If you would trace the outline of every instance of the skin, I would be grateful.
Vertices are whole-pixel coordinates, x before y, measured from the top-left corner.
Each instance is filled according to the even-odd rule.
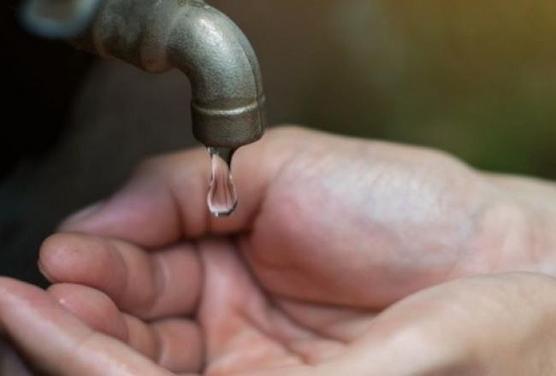
[[[448,155],[431,150],[338,137],[294,128],[271,131],[263,141],[238,151],[233,173],[241,201],[236,214],[224,220],[209,217],[205,202],[208,178],[208,158],[202,149],[151,159],[138,168],[126,187],[107,200],[70,217],[42,246],[38,265],[53,285],[46,291],[9,279],[0,279],[0,322],[2,329],[36,367],[52,375],[153,375],[184,374],[265,376],[282,375],[550,375],[556,373],[556,280],[552,277],[556,263],[556,189],[552,183],[479,173]]]

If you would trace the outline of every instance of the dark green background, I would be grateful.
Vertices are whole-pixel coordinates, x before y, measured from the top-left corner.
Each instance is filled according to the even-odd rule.
[[[261,58],[271,105],[271,118],[276,121],[295,122],[347,134],[428,145],[453,152],[479,168],[556,178],[556,2],[548,0],[421,0],[339,0],[223,1],[213,2],[234,16],[248,32]]]

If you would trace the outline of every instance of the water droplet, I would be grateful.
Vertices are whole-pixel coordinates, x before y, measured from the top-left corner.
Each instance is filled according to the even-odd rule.
[[[238,201],[236,190],[232,179],[231,170],[231,161],[235,150],[227,148],[216,148],[210,147],[209,151],[211,158],[211,180],[207,200],[208,207],[213,216],[218,217],[226,217],[232,214],[237,207]]]

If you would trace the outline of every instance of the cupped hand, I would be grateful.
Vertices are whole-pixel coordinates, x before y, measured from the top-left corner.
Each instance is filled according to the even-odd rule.
[[[514,275],[455,282],[403,299],[427,287],[471,274],[505,271],[544,271],[547,264],[540,244],[532,234],[536,218],[504,179],[483,176],[451,157],[428,150],[334,137],[295,129],[275,131],[258,144],[239,151],[233,168],[241,203],[236,214],[226,220],[209,217],[205,202],[209,170],[207,156],[201,150],[157,158],[142,165],[122,192],[69,219],[60,229],[66,233],[53,236],[42,246],[40,268],[54,284],[47,294],[9,280],[3,282],[5,294],[31,314],[13,317],[13,309],[0,313],[10,335],[25,342],[20,327],[62,336],[46,349],[28,341],[22,345],[35,359],[50,359],[45,367],[64,375],[88,370],[93,374],[143,374],[201,372],[211,375],[335,375],[342,371],[355,375],[379,374],[405,375],[482,366],[470,346],[483,340],[487,330],[507,336],[493,337],[498,345],[508,336],[510,346],[530,339],[531,330],[546,324],[546,302],[535,302],[540,308],[535,313],[521,307],[522,290],[540,286],[543,293],[553,287],[546,276]],[[515,336],[499,328],[500,307],[514,304],[523,309],[523,323]],[[50,349],[58,355],[56,362],[45,353]],[[46,322],[44,331],[35,320]],[[485,304],[474,304],[474,297]]]
[[[133,314],[121,313],[109,298],[96,290],[76,285],[58,285],[46,293],[34,287],[12,280],[0,279],[0,317],[2,328],[22,350],[41,375],[138,375],[159,376],[175,374],[183,375],[292,376],[382,375],[387,376],[533,375],[548,376],[556,373],[556,299],[556,279],[538,274],[514,273],[461,279],[421,291],[395,304],[373,318],[373,312],[348,310],[341,307],[279,308],[260,292],[240,298],[241,294],[221,294],[223,301],[210,303],[201,309],[196,320],[182,316],[142,321]],[[222,268],[221,282],[239,282],[230,279],[234,262],[222,250],[211,252],[229,266]],[[247,288],[241,279],[239,289]],[[3,361],[1,370],[8,369]]]

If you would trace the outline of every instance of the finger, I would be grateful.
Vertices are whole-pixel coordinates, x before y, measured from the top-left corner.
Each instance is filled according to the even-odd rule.
[[[203,360],[203,347],[201,334],[197,325],[188,320],[165,320],[148,324],[132,316],[121,313],[109,297],[97,290],[84,286],[69,284],[57,284],[50,287],[48,291],[61,305],[93,329],[121,340],[165,368],[175,372],[192,372],[200,370]]]
[[[14,347],[13,344],[7,341],[2,337],[0,337],[0,375],[33,376],[32,372],[29,367],[29,366],[17,351]]]
[[[46,240],[41,249],[39,263],[41,270],[53,282],[64,282],[84,285],[100,290],[109,296],[121,310],[145,319],[153,319],[171,316],[189,314],[195,310],[200,293],[202,274],[201,266],[197,254],[191,245],[183,244],[157,252],[147,252],[133,245],[120,241],[84,235],[70,234],[57,234]]]
[[[234,215],[229,218],[216,220],[209,215],[206,205],[206,200],[210,171],[208,154],[203,150],[190,151],[162,157],[149,161],[141,166],[124,189],[111,198],[68,219],[61,227],[61,231],[76,231],[121,238],[146,247],[158,247],[172,243],[182,238],[197,238],[207,233],[220,234],[227,234],[247,229],[260,206],[269,183],[295,151],[301,149],[305,146],[304,138],[315,135],[304,131],[288,129],[274,132],[259,142],[239,150],[234,158],[233,169],[234,179],[241,203]]]
[[[200,327],[191,321],[183,319],[169,319],[147,324],[140,320],[132,316],[126,315],[125,318],[129,333],[128,341],[131,346],[147,356],[165,368],[175,372],[197,372],[201,371],[204,361],[204,347]]]
[[[59,375],[136,375],[140,374],[157,375],[170,375],[152,362],[115,339],[92,330],[67,311],[45,292],[35,287],[8,278],[0,278],[0,328],[11,338],[36,366],[47,373]]]
[[[66,309],[92,328],[97,331],[113,337],[123,342],[127,342],[128,338],[128,328],[124,318],[112,300],[105,294],[97,290],[85,286],[70,284],[56,284],[47,289],[48,293]]]

